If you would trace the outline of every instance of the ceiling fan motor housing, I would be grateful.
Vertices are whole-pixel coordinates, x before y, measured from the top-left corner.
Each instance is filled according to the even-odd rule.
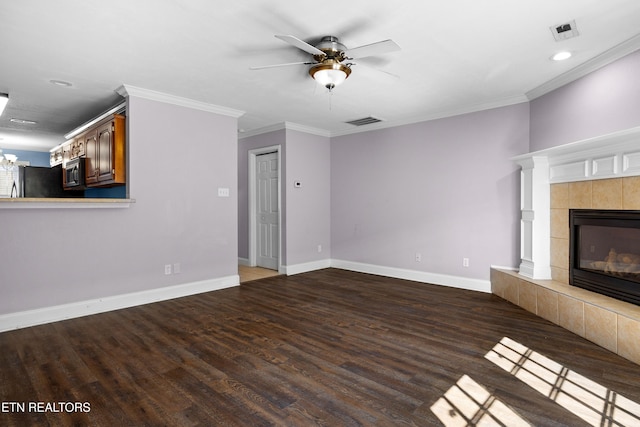
[[[346,49],[346,46],[339,42],[338,38],[333,36],[324,36],[321,40],[315,47],[325,53],[325,56],[318,55],[314,55],[314,59],[319,62],[323,62],[323,60],[327,59],[331,59],[335,60],[339,62],[343,61],[347,58],[344,53]]]

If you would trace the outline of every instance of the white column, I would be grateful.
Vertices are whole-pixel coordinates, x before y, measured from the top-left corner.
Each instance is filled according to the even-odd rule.
[[[550,256],[550,198],[549,163],[546,156],[532,156],[516,161],[522,167],[521,176],[521,263],[519,269],[520,274],[530,278],[543,280],[551,279]]]

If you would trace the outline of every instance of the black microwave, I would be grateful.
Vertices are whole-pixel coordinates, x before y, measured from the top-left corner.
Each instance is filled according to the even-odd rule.
[[[77,158],[67,162],[63,174],[63,186],[65,190],[84,190],[86,186],[85,183],[85,166],[86,158]]]

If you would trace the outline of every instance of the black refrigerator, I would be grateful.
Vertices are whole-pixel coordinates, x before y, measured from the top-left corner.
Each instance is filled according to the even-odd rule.
[[[65,191],[63,188],[63,172],[61,164],[53,167],[20,166],[18,172],[15,189],[12,193],[12,197],[19,197],[42,198],[53,198],[84,197],[84,191]]]

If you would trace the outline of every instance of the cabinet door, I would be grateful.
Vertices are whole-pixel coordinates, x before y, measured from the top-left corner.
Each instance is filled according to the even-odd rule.
[[[88,185],[98,183],[98,155],[97,132],[95,128],[86,134],[84,140],[84,146],[86,155],[85,174],[86,184]]]
[[[75,157],[84,157],[86,153],[85,150],[85,138],[83,134],[75,139],[75,147],[76,151],[75,152]]]
[[[97,143],[98,147],[97,152],[97,156],[98,182],[109,181],[113,179],[112,150],[113,123],[110,121],[101,125],[97,129]]]
[[[64,143],[62,147],[62,160],[63,168],[66,167],[66,163],[73,158],[72,155],[73,149],[72,145],[72,141],[67,141],[69,142]]]

